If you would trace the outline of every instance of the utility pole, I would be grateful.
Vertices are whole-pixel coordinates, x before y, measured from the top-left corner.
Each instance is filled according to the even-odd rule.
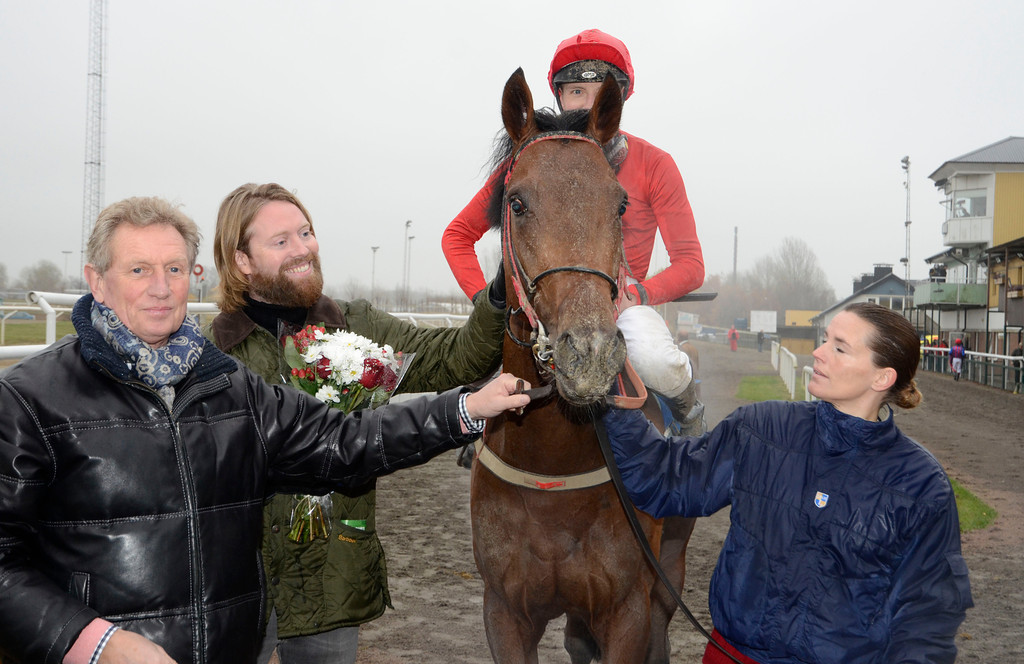
[[[733,267],[732,281],[734,285],[737,283],[737,268],[738,246],[738,226],[734,228],[734,244]]]
[[[411,277],[411,244],[415,236],[408,236],[408,253],[406,270],[407,276],[406,291],[405,295],[406,299],[406,310],[411,311],[410,285]]]
[[[376,253],[380,247],[378,246],[371,246],[372,254],[371,281],[371,303],[376,303],[375,290],[375,269]]]
[[[906,175],[905,185],[906,193],[905,241],[905,250],[904,257],[900,260],[904,264],[905,272],[905,280],[906,292],[904,302],[904,311],[909,313],[910,307],[910,233],[911,219],[910,196],[910,160],[909,156],[904,156],[901,161],[901,165]]]
[[[106,0],[90,0],[89,59],[87,73],[87,93],[85,159],[85,168],[83,192],[83,213],[81,243],[81,262],[79,274],[83,274],[86,257],[86,247],[92,227],[102,208],[104,189],[105,88],[104,77],[106,42],[105,20],[106,14]]]
[[[402,291],[401,298],[406,301],[402,303],[403,308],[407,308],[408,286],[408,262],[409,240],[409,231],[412,221],[408,219],[405,223],[405,235],[403,249],[403,265],[402,283],[401,285]]]

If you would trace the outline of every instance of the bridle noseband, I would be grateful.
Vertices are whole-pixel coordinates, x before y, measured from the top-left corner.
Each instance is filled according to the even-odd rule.
[[[611,298],[614,303],[617,299],[619,291],[625,282],[625,272],[624,261],[620,266],[620,272],[617,279],[598,269],[580,265],[562,266],[545,269],[531,279],[523,267],[511,238],[511,201],[506,201],[502,209],[502,244],[503,258],[507,258],[510,266],[513,286],[519,301],[519,308],[514,311],[511,307],[506,310],[505,328],[510,339],[520,346],[531,348],[542,369],[550,372],[554,368],[553,351],[544,326],[531,303],[542,279],[550,275],[562,272],[571,272],[595,275],[609,282],[612,288]],[[601,144],[591,136],[580,132],[541,132],[523,142],[510,161],[504,180],[504,191],[506,196],[511,177],[520,157],[526,148],[545,140],[581,140],[592,144],[603,150]],[[511,315],[525,313],[532,329],[530,342],[526,342],[516,337],[510,326]]]

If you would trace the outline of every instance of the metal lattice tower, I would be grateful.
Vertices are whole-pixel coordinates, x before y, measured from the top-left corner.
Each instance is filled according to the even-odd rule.
[[[79,277],[83,274],[86,247],[92,227],[102,208],[104,195],[105,92],[104,73],[106,46],[105,20],[107,0],[90,0],[89,55],[87,78],[86,132],[82,230],[81,243],[81,261]]]

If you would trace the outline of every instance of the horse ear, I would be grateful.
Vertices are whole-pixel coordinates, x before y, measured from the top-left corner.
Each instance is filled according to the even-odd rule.
[[[530,134],[535,131],[534,114],[532,95],[525,78],[522,68],[518,68],[511,76],[506,83],[503,94],[501,112],[504,125],[506,130],[514,144],[518,144]]]
[[[618,83],[613,76],[606,76],[604,82],[599,90],[590,112],[588,127],[588,133],[603,144],[614,138],[618,131],[621,118],[623,102],[621,90]]]

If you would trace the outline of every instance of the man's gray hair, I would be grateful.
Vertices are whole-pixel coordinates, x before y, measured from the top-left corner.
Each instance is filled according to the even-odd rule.
[[[125,224],[135,227],[144,227],[160,224],[168,225],[177,230],[184,240],[187,248],[190,271],[194,267],[198,252],[201,235],[195,222],[175,205],[164,199],[157,197],[131,197],[107,206],[99,215],[88,240],[85,259],[101,274],[105,274],[112,261],[111,248],[112,239],[116,229]]]

